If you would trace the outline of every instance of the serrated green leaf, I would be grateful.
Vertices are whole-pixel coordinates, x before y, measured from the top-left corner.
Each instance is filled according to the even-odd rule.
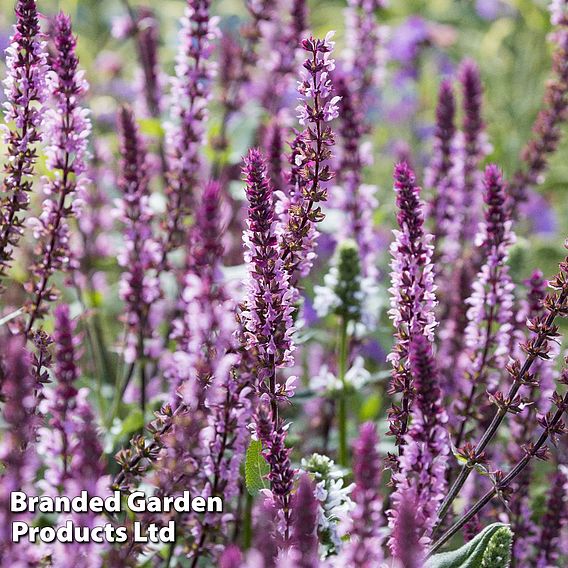
[[[486,568],[483,564],[482,564],[484,555],[495,535],[499,534],[498,538],[501,539],[503,534],[498,532],[504,529],[510,532],[508,525],[501,523],[495,523],[485,528],[470,541],[458,549],[453,551],[437,554],[431,557],[426,563],[425,568]],[[488,568],[495,568],[492,564]]]
[[[269,466],[262,454],[262,445],[260,441],[251,440],[246,452],[245,467],[245,479],[247,490],[252,497],[256,496],[260,490],[269,488],[268,482],[266,478],[270,470]]]

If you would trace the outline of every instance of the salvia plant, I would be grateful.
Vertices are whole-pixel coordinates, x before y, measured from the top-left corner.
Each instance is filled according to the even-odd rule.
[[[182,0],[172,10],[129,2],[61,2],[76,16],[52,12],[52,1],[10,0],[0,9],[0,44],[4,46],[0,194],[0,566],[5,567],[86,567],[359,568],[560,567],[568,565],[568,357],[563,340],[568,314],[568,260],[548,196],[565,212],[565,188],[556,159],[568,117],[568,1],[552,0],[547,13],[534,2],[476,2],[462,8],[481,26],[490,24],[485,49],[509,36],[514,20],[529,12],[548,30],[552,54],[542,102],[520,156],[511,158],[499,131],[498,103],[484,71],[472,57],[457,58],[455,28],[414,15],[380,0],[348,0],[340,33],[321,29],[321,3],[302,0],[247,0],[231,14],[232,3]],[[39,508],[16,511],[12,493],[54,500],[83,495],[118,500],[119,507],[60,512]],[[130,498],[141,492],[148,498],[190,497],[222,505],[218,509],[137,508]],[[100,26],[95,66],[84,29]],[[168,538],[142,540],[154,527],[168,528]],[[13,530],[24,522],[29,532],[16,541]],[[526,96],[507,87],[507,101]],[[60,537],[62,527],[71,527],[71,538]],[[104,526],[104,539],[88,537]]]

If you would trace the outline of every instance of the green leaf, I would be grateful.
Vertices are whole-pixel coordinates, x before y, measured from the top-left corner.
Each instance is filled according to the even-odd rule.
[[[165,134],[163,127],[159,119],[153,118],[145,118],[139,120],[140,128],[142,133],[146,135],[151,137],[162,138]]]
[[[128,415],[122,423],[120,434],[122,436],[138,431],[144,427],[144,419],[142,413],[139,408],[132,411]]]
[[[382,401],[381,397],[379,393],[373,393],[368,396],[362,404],[359,415],[360,421],[363,422],[375,420],[380,414],[380,412],[382,405]]]
[[[495,568],[499,567],[506,568],[509,563],[504,563],[500,565],[494,564],[483,564],[486,552],[488,553],[495,548],[501,549],[504,536],[503,529],[512,535],[508,525],[501,523],[495,523],[485,528],[471,540],[460,548],[453,551],[437,554],[431,557],[426,563],[425,568]],[[495,557],[491,551],[491,558],[488,555],[488,561]],[[493,542],[495,536],[497,540]]]
[[[245,479],[247,490],[252,497],[256,496],[260,490],[265,489],[269,487],[266,477],[270,470],[269,466],[262,454],[262,445],[260,441],[251,440],[246,452],[245,467]]]

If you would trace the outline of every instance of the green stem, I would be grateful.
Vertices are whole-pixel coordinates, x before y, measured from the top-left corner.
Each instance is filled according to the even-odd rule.
[[[243,550],[247,550],[251,547],[252,541],[252,517],[253,497],[246,490],[245,495],[245,507],[243,519]]]
[[[339,339],[338,376],[342,385],[342,389],[339,396],[338,421],[339,445],[339,464],[345,467],[348,466],[349,459],[347,441],[347,392],[345,380],[345,376],[347,371],[348,359],[348,346],[349,340],[347,330],[347,320],[343,317],[340,324]]]

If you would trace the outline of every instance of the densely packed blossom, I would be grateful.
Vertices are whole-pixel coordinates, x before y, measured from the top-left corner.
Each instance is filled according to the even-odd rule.
[[[117,203],[117,215],[124,225],[126,240],[125,247],[117,259],[124,270],[120,286],[120,294],[126,305],[125,321],[128,329],[124,351],[124,356],[127,363],[133,363],[137,358],[152,354],[151,347],[146,340],[152,337],[152,323],[150,319],[150,307],[160,296],[160,288],[156,273],[156,268],[159,262],[159,247],[153,238],[152,225],[153,214],[150,207],[145,148],[132,112],[129,108],[122,108],[119,117],[121,137],[121,175],[118,183],[123,196]]]
[[[41,36],[38,13],[35,0],[19,0],[16,6],[16,15],[17,21],[10,45],[6,51],[7,75],[3,82],[6,100],[4,114],[7,125],[13,125],[4,127],[4,141],[7,147],[7,159],[5,164],[0,211],[0,277],[4,277],[13,259],[13,253],[23,232],[23,220],[21,212],[25,211],[29,205],[35,164],[38,157],[36,146],[42,139],[41,126],[44,119],[43,105],[47,97],[46,77],[47,71],[45,45]]]
[[[491,165],[486,168],[484,179],[485,222],[480,225],[476,241],[482,256],[486,260],[472,285],[472,294],[467,300],[467,325],[464,332],[465,351],[463,355],[465,361],[456,373],[457,388],[461,395],[459,414],[462,420],[456,440],[458,447],[465,439],[465,429],[472,407],[478,407],[474,403],[479,384],[483,385],[485,390],[491,392],[499,388],[499,378],[494,375],[507,364],[513,303],[513,290],[514,286],[508,273],[507,261],[509,249],[514,242],[515,237],[512,233],[504,182],[501,173],[496,166]],[[461,372],[467,381],[460,376]]]
[[[446,469],[449,451],[449,437],[446,429],[447,415],[442,403],[442,395],[432,353],[432,346],[422,334],[413,337],[409,346],[410,370],[415,392],[415,400],[413,405],[411,426],[405,437],[404,453],[399,460],[399,471],[395,475],[396,489],[392,497],[393,508],[389,513],[389,521],[395,532],[397,527],[402,521],[399,517],[398,505],[406,499],[412,502],[421,543],[428,544],[436,521],[437,507],[446,494]],[[395,539],[393,535],[390,542],[390,546],[394,554]]]
[[[247,198],[249,202],[247,228],[243,237],[247,250],[245,258],[250,267],[247,286],[248,290],[243,316],[245,321],[245,332],[249,349],[256,349],[260,365],[259,383],[267,382],[271,397],[276,397],[275,368],[290,365],[293,348],[292,335],[294,331],[292,318],[293,308],[292,302],[293,294],[283,260],[278,249],[278,240],[275,228],[275,209],[273,189],[268,178],[265,161],[259,150],[252,149],[246,158],[243,173],[245,178]]]
[[[44,302],[56,300],[57,294],[49,280],[57,270],[67,271],[72,263],[68,220],[74,213],[73,197],[88,182],[86,175],[87,144],[91,129],[88,111],[79,104],[89,88],[79,67],[76,52],[76,39],[72,31],[70,18],[61,12],[56,18],[54,39],[56,54],[50,61],[50,72],[47,76],[47,83],[52,105],[46,113],[45,124],[45,136],[49,142],[45,152],[47,168],[54,177],[45,181],[44,192],[46,198],[43,203],[41,216],[31,219],[34,237],[38,240],[37,259],[32,266],[33,277],[27,284],[27,290],[31,297],[26,306],[29,316],[26,333],[30,331],[36,319],[41,318],[48,312]]]
[[[396,342],[388,358],[392,365],[393,371],[390,393],[401,393],[402,399],[400,406],[393,404],[390,413],[390,434],[396,437],[397,446],[403,445],[413,398],[412,376],[409,371],[408,347],[413,338],[423,335],[432,341],[434,329],[437,324],[434,311],[436,301],[434,293],[431,236],[425,233],[423,206],[420,200],[420,189],[417,185],[414,174],[406,163],[400,163],[395,167],[394,178],[398,212],[397,219],[400,229],[394,232],[395,240],[391,245],[391,307],[389,315],[396,330]]]
[[[210,0],[188,0],[179,38],[180,46],[176,61],[176,75],[172,85],[173,122],[168,133],[169,163],[168,167],[167,212],[165,227],[166,235],[163,245],[162,263],[172,248],[178,247],[184,242],[183,238],[191,209],[196,202],[201,176],[202,157],[200,151],[205,139],[205,126],[207,118],[207,103],[210,96],[211,84],[216,67],[210,60],[214,46],[214,40],[218,36],[216,18],[210,16]]]

